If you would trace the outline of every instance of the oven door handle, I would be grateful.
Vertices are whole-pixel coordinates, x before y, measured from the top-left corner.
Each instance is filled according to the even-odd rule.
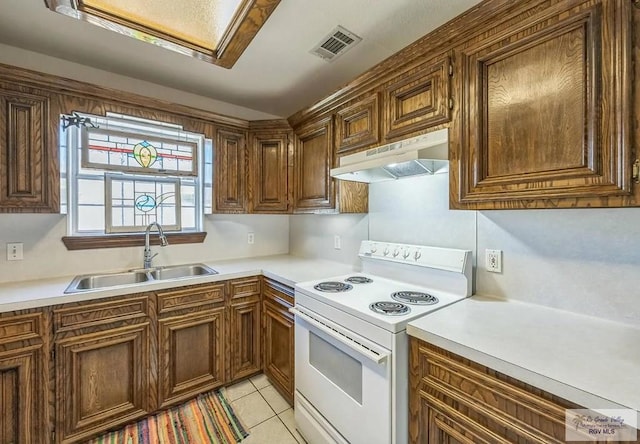
[[[339,330],[334,327],[324,323],[320,320],[308,314],[301,311],[295,307],[292,307],[288,310],[297,317],[299,317],[315,328],[321,331],[365,357],[379,365],[390,357],[390,353],[378,349],[374,349],[374,347],[365,346],[362,342],[355,339],[348,332]]]

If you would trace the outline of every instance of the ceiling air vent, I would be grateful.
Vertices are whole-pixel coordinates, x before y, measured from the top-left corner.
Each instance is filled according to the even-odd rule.
[[[362,39],[353,33],[338,25],[334,30],[329,33],[322,41],[311,50],[311,53],[320,57],[327,61],[331,61],[341,55],[354,46],[359,43]]]

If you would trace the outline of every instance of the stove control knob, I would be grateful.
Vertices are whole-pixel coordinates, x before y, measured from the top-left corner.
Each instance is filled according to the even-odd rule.
[[[399,254],[399,250],[396,248],[393,253],[393,256],[394,258],[398,256]]]
[[[410,253],[409,249],[405,249],[403,252],[403,258],[406,259],[409,257]]]
[[[384,256],[387,256],[389,254],[389,250],[388,247],[385,247],[383,252]]]
[[[377,252],[377,244],[373,244],[370,249],[370,250],[372,254]]]
[[[421,255],[421,254],[420,250],[416,250],[414,254],[414,258],[416,262],[417,261],[420,259]]]

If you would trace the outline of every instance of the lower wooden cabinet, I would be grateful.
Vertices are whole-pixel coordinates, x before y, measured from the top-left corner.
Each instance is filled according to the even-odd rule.
[[[261,325],[260,318],[261,309],[260,286],[260,277],[252,277],[245,279],[238,279],[229,282],[229,326],[230,334],[228,344],[229,370],[229,380],[233,381],[259,372],[262,367],[261,361],[262,351],[260,337],[260,329]]]
[[[410,338],[410,409],[409,434],[411,443],[434,444],[462,443],[466,444],[477,443],[495,444],[564,443],[565,431],[565,409],[581,408],[570,402],[417,339]]]
[[[141,418],[154,410],[153,382],[151,378],[154,363],[151,350],[152,327],[147,293],[110,301],[85,304],[74,304],[54,310],[55,358],[56,384],[55,396],[56,414],[55,443],[75,443],[107,430]]]
[[[38,312],[27,314],[21,314],[0,319],[0,443],[28,444],[49,443],[48,423],[48,408],[46,398],[48,373],[46,356],[47,338],[43,313]]]
[[[270,380],[273,386],[287,399],[289,403],[293,405],[294,385],[294,316],[288,311],[294,304],[293,289],[266,278],[263,288],[263,327],[264,349],[264,372]]]

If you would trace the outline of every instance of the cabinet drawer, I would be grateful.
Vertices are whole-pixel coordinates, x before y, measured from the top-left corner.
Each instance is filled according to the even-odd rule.
[[[272,280],[265,279],[263,291],[264,300],[280,305],[287,309],[291,307],[295,304],[294,295],[294,290],[289,287]]]
[[[430,406],[436,407],[447,415],[452,416],[448,410],[455,411],[460,418],[453,418],[459,423],[463,418],[488,434],[496,433],[503,438],[503,442],[562,443],[565,431],[565,409],[580,407],[536,388],[429,345],[422,344],[419,349],[420,357],[419,364],[422,375],[419,386],[421,398],[427,401]]]
[[[230,294],[232,299],[241,298],[258,295],[260,294],[260,278],[256,276],[257,277],[253,277],[245,279],[239,279],[233,280],[229,282],[230,290]]]
[[[191,308],[198,307],[214,303],[220,303],[224,302],[225,292],[225,283],[219,283],[197,286],[186,287],[179,289],[174,289],[166,291],[157,291],[158,305],[158,313],[163,314],[187,308]]]
[[[149,294],[139,294],[137,295],[127,296],[126,299],[97,303],[86,303],[74,306],[56,309],[53,318],[55,332],[62,332],[90,327],[93,328],[110,324],[115,322],[130,321],[137,319],[145,319],[149,316],[150,312],[148,300]]]
[[[39,338],[41,333],[42,313],[33,313],[35,314],[17,315],[2,319],[0,317],[0,344],[3,344]]]

